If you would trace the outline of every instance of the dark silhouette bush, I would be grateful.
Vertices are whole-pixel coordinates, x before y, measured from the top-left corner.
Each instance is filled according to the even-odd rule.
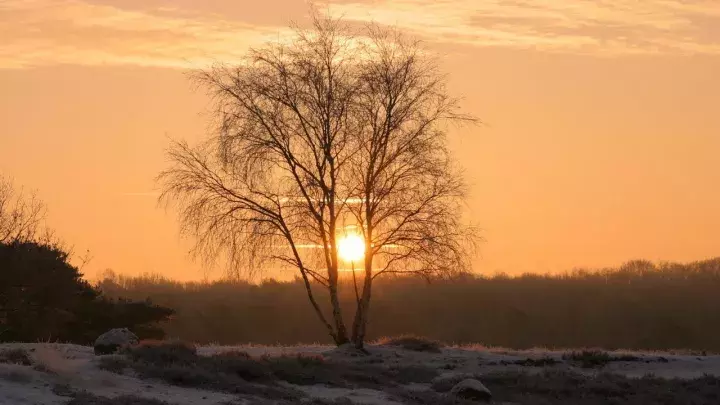
[[[84,392],[73,394],[74,398],[69,401],[66,405],[172,405],[167,402],[159,400],[140,397],[133,395],[125,395],[109,398],[111,397],[103,397]]]
[[[521,360],[515,360],[512,364],[529,367],[545,367],[555,365],[559,363],[559,361],[553,358],[549,357],[543,357],[535,359],[533,358],[528,358]]]
[[[171,364],[175,363],[192,364],[197,358],[197,349],[194,344],[178,341],[142,340],[139,344],[125,349],[125,351],[129,357],[136,361],[140,361],[155,364]]]
[[[716,404],[720,399],[720,379],[716,377],[707,377],[690,380],[657,378],[653,377],[631,378],[613,374],[602,373],[595,375],[586,375],[565,371],[548,371],[540,373],[506,372],[483,374],[482,381],[493,394],[493,398],[498,402],[546,405],[563,405],[567,404],[580,405],[637,405],[654,404],[677,405],[705,405]]]
[[[68,261],[68,254],[61,246],[31,242],[15,242],[8,244],[0,243],[0,341],[57,341],[90,344],[101,334],[114,327],[129,327],[139,336],[145,338],[156,338],[164,336],[164,332],[157,323],[165,320],[174,312],[170,309],[154,305],[148,301],[131,301],[120,297],[110,298],[102,294],[82,278],[82,273]]]
[[[440,353],[442,348],[444,345],[437,341],[422,337],[411,335],[405,335],[396,337],[384,338],[377,341],[377,344],[388,346],[398,347],[407,350],[421,352]]]
[[[18,364],[28,366],[33,364],[32,360],[29,354],[25,349],[19,348],[12,349],[0,349],[0,363]]]
[[[632,362],[641,360],[639,357],[630,355],[615,355],[599,350],[586,350],[582,351],[574,351],[563,355],[563,359],[573,362],[583,368],[601,368],[611,362],[622,361],[628,361]]]
[[[324,385],[341,388],[367,388],[382,389],[389,386],[417,383],[428,383],[438,374],[437,370],[421,366],[401,365],[390,366],[326,360],[322,356],[305,354],[253,357],[237,352],[218,353],[210,356],[201,356],[184,349],[180,345],[170,343],[131,348],[121,356],[106,356],[100,359],[100,368],[121,374],[127,367],[143,378],[157,378],[174,385],[210,389],[251,395],[262,394],[277,399],[290,399],[298,397],[298,392],[285,388],[277,383],[284,382],[299,385]]]

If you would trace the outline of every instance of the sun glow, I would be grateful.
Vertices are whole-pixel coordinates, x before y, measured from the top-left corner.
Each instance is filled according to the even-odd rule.
[[[365,250],[365,243],[362,237],[356,234],[348,234],[338,240],[337,244],[339,256],[344,260],[348,262],[354,262],[359,261],[364,258]]]

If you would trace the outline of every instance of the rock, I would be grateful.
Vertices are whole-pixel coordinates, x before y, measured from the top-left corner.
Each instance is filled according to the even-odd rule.
[[[457,384],[451,389],[450,394],[459,398],[478,401],[490,402],[492,398],[492,395],[488,388],[483,385],[479,380],[473,379],[465,379]]]
[[[138,337],[126,328],[115,328],[99,336],[94,343],[94,351],[95,355],[111,354],[116,352],[119,348],[129,346],[136,345],[139,341]]]
[[[452,371],[454,372],[446,372],[441,374],[434,378],[431,382],[431,388],[438,392],[449,392],[453,387],[459,383],[464,380],[471,379],[475,379],[477,375],[470,373],[466,373],[458,372]]]

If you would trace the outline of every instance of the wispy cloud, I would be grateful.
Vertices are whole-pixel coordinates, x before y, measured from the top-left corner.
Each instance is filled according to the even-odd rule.
[[[231,62],[240,58],[249,47],[278,37],[280,29],[272,27],[264,27],[242,22],[225,20],[216,15],[199,15],[171,9],[156,9],[151,11],[125,10],[112,6],[95,4],[78,0],[3,0],[0,4],[0,61],[0,67],[17,68],[57,64],[108,65],[131,65],[173,67],[205,66],[218,59]]]
[[[479,47],[503,47],[607,55],[632,54],[720,54],[720,31],[713,27],[720,27],[720,3],[716,0],[455,0],[402,0],[352,1],[334,5],[333,11],[354,20],[375,22],[396,26],[433,41]]]
[[[343,0],[327,8],[335,15],[344,15],[346,19],[362,22],[371,21],[394,26],[434,42],[469,47],[494,47],[602,55],[647,54],[720,54],[720,3],[715,0],[366,0]],[[202,13],[200,9],[147,8],[124,9],[115,1],[113,5],[93,3],[100,0],[0,0],[0,68],[21,68],[56,64],[157,66],[162,67],[189,67],[206,66],[216,60],[238,61],[250,46],[283,37],[289,32],[285,28],[226,18],[218,14]],[[252,7],[263,7],[261,2]]]

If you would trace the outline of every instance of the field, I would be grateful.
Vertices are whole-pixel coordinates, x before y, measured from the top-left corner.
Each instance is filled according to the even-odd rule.
[[[46,343],[0,344],[0,404],[41,404],[96,405],[171,405],[308,404],[469,404],[474,402],[453,399],[447,392],[459,380],[466,377],[476,377],[492,391],[495,404],[549,404],[630,404],[707,405],[720,403],[720,356],[699,353],[633,352],[590,350],[557,351],[540,349],[518,351],[478,346],[446,347],[427,340],[382,340],[368,347],[369,355],[359,355],[353,350],[322,345],[290,346],[202,346],[197,349],[183,344],[149,344],[121,355],[95,356],[91,347]]]

